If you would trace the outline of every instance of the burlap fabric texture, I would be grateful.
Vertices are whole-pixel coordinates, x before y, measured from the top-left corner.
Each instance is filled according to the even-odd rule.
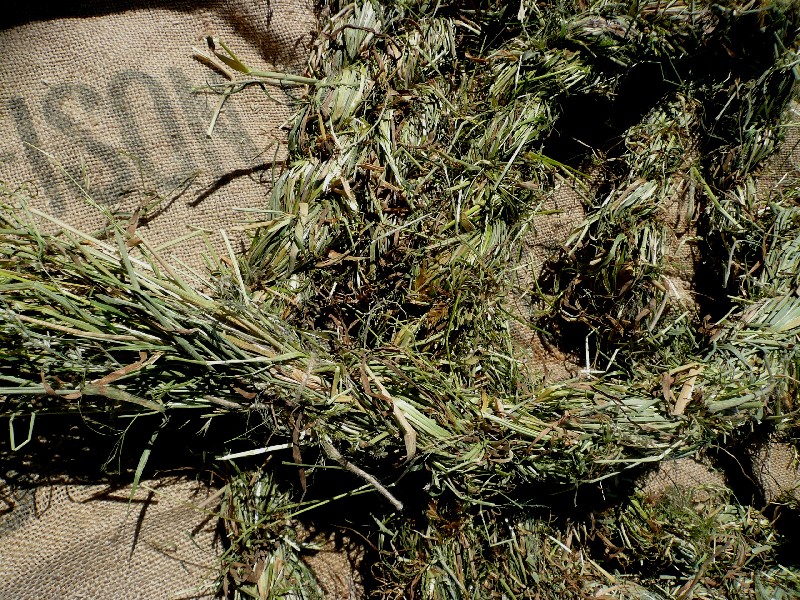
[[[195,482],[178,479],[143,481],[132,498],[130,487],[115,488],[105,485],[42,485],[29,489],[10,490],[4,485],[0,491],[3,506],[0,518],[0,598],[18,600],[63,599],[67,600],[212,598],[219,569],[217,558],[219,551],[215,538],[217,519],[214,515],[220,497],[215,492]]]
[[[192,47],[206,47],[208,36],[224,40],[248,66],[269,70],[290,69],[304,62],[315,17],[305,1],[125,1],[117,2],[74,2],[52,7],[43,3],[16,3],[0,12],[0,122],[0,181],[11,189],[26,188],[34,205],[79,228],[93,230],[107,219],[87,198],[114,214],[137,216],[138,234],[169,259],[199,267],[206,243],[192,232],[208,231],[220,251],[218,229],[232,230],[244,220],[236,210],[264,207],[274,159],[283,159],[285,136],[279,127],[290,114],[283,91],[249,89],[224,104],[209,135],[221,96],[191,90],[223,79],[192,57]],[[29,490],[5,490],[0,508],[0,598],[154,598],[191,597],[209,592],[204,585],[213,573],[215,548],[207,514],[209,493],[188,482],[149,481],[128,503],[129,490],[94,486],[47,485]],[[519,320],[514,335],[533,366],[553,381],[577,374],[575,360],[543,346],[533,330],[525,325],[529,303],[525,293],[540,274],[543,261],[556,251],[584,216],[582,193],[573,182],[563,181],[542,206],[553,213],[539,217],[524,247],[520,270]],[[792,446],[769,444],[753,453],[753,467],[768,502],[796,494],[799,479]],[[798,129],[793,128],[762,184],[772,190],[797,182],[781,175],[797,171]],[[662,482],[720,483],[718,474],[702,465],[679,461],[658,472]],[[676,204],[676,238],[670,254],[687,265],[691,227]],[[328,585],[328,592],[352,595],[354,587],[345,580]],[[689,295],[691,274],[678,267],[679,291]],[[332,550],[334,576],[347,570]]]
[[[0,110],[0,181],[12,189],[27,188],[36,206],[73,225],[91,231],[104,223],[104,215],[85,201],[87,195],[102,208],[124,216],[138,214],[138,234],[171,259],[199,265],[206,245],[201,238],[180,239],[198,229],[211,232],[212,244],[221,240],[217,230],[241,224],[244,219],[235,209],[264,207],[274,159],[285,156],[285,133],[279,128],[291,112],[284,91],[248,89],[224,103],[209,137],[209,128],[223,97],[213,92],[197,93],[192,90],[225,78],[194,58],[192,48],[208,49],[208,37],[221,39],[251,68],[271,71],[304,65],[316,19],[309,0],[272,0],[109,2],[88,0],[68,3],[13,3],[0,13]]]
[[[528,233],[521,241],[518,262],[511,271],[513,279],[510,300],[512,310],[511,331],[516,347],[532,377],[540,376],[547,381],[558,381],[577,375],[579,368],[573,356],[569,356],[556,347],[547,344],[531,324],[536,286],[546,262],[561,251],[570,235],[586,216],[585,204],[591,187],[579,180],[562,178],[545,198],[532,219]]]
[[[786,503],[796,509],[800,508],[800,453],[795,445],[781,439],[779,435],[775,435],[770,439],[750,449],[750,459],[752,474],[762,493],[764,501],[768,503]]]

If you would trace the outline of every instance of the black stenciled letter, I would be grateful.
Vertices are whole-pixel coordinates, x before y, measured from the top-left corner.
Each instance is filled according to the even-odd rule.
[[[127,147],[130,153],[140,160],[147,173],[155,178],[157,184],[171,188],[186,180],[197,168],[181,132],[174,110],[166,92],[157,79],[145,73],[126,69],[115,74],[109,82],[109,96],[114,114],[118,120]],[[162,132],[155,132],[155,137],[149,130],[143,137],[137,118],[137,100],[140,104],[139,110],[155,114],[160,125]],[[154,151],[159,163],[157,168],[149,158],[148,151]],[[141,106],[141,98],[149,97],[150,102]],[[165,145],[171,149],[170,153],[164,152]]]
[[[128,166],[111,146],[93,138],[90,132],[83,128],[63,110],[64,103],[71,98],[76,99],[88,114],[99,114],[103,109],[101,95],[90,86],[82,83],[64,83],[51,88],[42,101],[43,113],[49,124],[80,145],[90,154],[94,156],[103,167],[103,172],[111,175],[113,179],[104,187],[87,190],[95,201],[109,204],[117,201],[119,197],[131,190],[131,178]],[[68,169],[68,173],[77,181],[81,180],[80,170]]]
[[[55,174],[47,158],[44,154],[27,104],[23,97],[11,97],[8,101],[8,106],[12,114],[17,132],[22,143],[25,156],[35,172],[46,195],[49,208],[58,216],[63,216],[66,204],[60,194]]]

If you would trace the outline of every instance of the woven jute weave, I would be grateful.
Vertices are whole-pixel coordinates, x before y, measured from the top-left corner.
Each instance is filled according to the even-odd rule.
[[[238,209],[263,208],[268,193],[273,160],[285,157],[286,133],[279,128],[291,112],[282,90],[247,89],[224,102],[211,132],[210,127],[223,97],[215,92],[195,90],[225,79],[193,56],[193,48],[208,51],[208,38],[221,40],[252,68],[265,70],[288,69],[305,63],[315,19],[310,0],[232,1],[188,2],[184,1],[112,2],[88,0],[66,3],[14,3],[0,13],[0,125],[0,181],[12,189],[26,188],[35,207],[45,210],[69,224],[92,231],[106,222],[105,210],[121,216],[138,216],[138,234],[169,259],[201,266],[205,243],[200,237],[180,239],[199,230],[208,231],[211,242],[221,249],[219,229],[235,227],[244,220]]]
[[[753,477],[757,481],[766,503],[785,503],[800,509],[800,453],[794,445],[782,440],[778,436],[774,436],[770,439],[750,449],[750,455]]]
[[[540,376],[547,381],[563,380],[575,375],[579,368],[572,358],[557,348],[548,345],[531,325],[531,318],[534,307],[532,301],[537,283],[547,262],[561,251],[570,235],[583,220],[586,213],[585,204],[589,187],[577,179],[565,179],[559,181],[551,192],[543,200],[532,221],[530,230],[520,243],[519,259],[513,270],[512,293],[510,300],[513,313],[510,325],[516,348],[521,354],[528,370],[533,377]]]
[[[219,571],[217,564],[218,548],[215,539],[217,520],[213,515],[218,498],[210,489],[196,482],[177,478],[143,481],[132,497],[130,486],[53,484],[13,491],[4,486],[2,497],[5,512],[0,518],[0,597],[11,599],[68,599],[73,600],[211,598]]]

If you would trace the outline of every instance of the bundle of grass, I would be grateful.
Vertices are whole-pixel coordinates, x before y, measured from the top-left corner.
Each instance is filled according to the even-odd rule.
[[[532,516],[523,519],[482,509],[475,514],[442,515],[433,506],[423,527],[417,528],[408,522],[377,536],[385,557],[376,566],[380,597],[399,598],[415,595],[434,598],[564,598],[603,597],[633,599],[659,599],[689,597],[708,599],[735,598],[794,598],[799,591],[800,573],[782,566],[776,558],[786,541],[765,516],[755,509],[738,504],[725,486],[708,485],[692,488],[674,488],[657,499],[637,491],[625,505],[597,512],[588,523],[559,522]]]
[[[569,525],[560,529],[545,519],[504,516],[498,512],[489,510],[468,515],[439,513],[435,504],[429,509],[426,523],[402,523],[378,536],[379,549],[385,556],[376,566],[373,575],[379,583],[379,598],[404,598],[414,594],[434,598],[473,598],[512,597],[564,598],[579,597],[600,589],[609,576],[581,547],[579,534]]]
[[[259,424],[223,462],[256,457],[288,453],[293,478],[227,470],[224,517],[229,538],[227,592],[237,597],[319,597],[321,586],[302,561],[303,545],[290,533],[292,520],[333,502],[311,475],[325,467],[346,471],[336,499],[376,491],[385,500],[360,527],[379,551],[393,546],[408,563],[398,566],[378,551],[377,591],[446,598],[474,594],[525,593],[538,563],[577,577],[537,524],[506,515],[549,500],[528,495],[534,484],[547,489],[576,486],[709,445],[767,418],[792,418],[796,335],[796,231],[790,198],[757,209],[746,176],[774,145],[776,120],[793,84],[793,12],[777,5],[742,14],[739,6],[639,3],[630,7],[603,1],[588,6],[486,3],[447,7],[425,2],[380,3],[376,0],[330,7],[304,76],[252,72],[219,42],[203,58],[236,80],[218,90],[227,94],[250,84],[303,85],[290,126],[290,162],[276,177],[268,209],[256,224],[248,255],[212,258],[213,284],[171,268],[134,228],[114,220],[100,235],[81,232],[25,206],[24,191],[14,190],[0,210],[1,404],[6,415],[63,410],[167,413],[194,407],[204,420],[226,411],[248,412]],[[535,296],[530,326],[566,335],[569,325],[595,340],[596,357],[583,378],[541,385],[522,368],[509,321],[524,318],[510,302],[521,240],[536,225],[537,207],[559,178],[584,178],[594,167],[606,181],[587,202],[587,215]],[[698,248],[735,269],[746,310],[723,315],[706,337],[697,311],[670,300],[670,229],[664,218],[678,193],[687,196],[703,216],[696,235],[715,229]],[[514,550],[501,573],[481,586],[494,555],[461,548],[493,543]],[[471,515],[473,525],[454,517],[451,529],[435,514]],[[761,232],[774,237],[755,268]],[[742,63],[743,48],[759,50],[758,60]],[[389,513],[403,510],[421,520],[413,524]],[[561,597],[584,593],[567,580]],[[637,93],[658,73],[643,100]],[[46,234],[42,219],[60,231]],[[135,477],[147,466],[145,450]]]
[[[227,534],[235,551],[235,556],[223,555],[223,560],[227,565],[227,575],[223,580],[223,592],[227,598],[236,589],[251,588],[256,591],[257,597],[276,598],[293,597],[321,599],[325,597],[318,577],[303,559],[303,546],[300,532],[290,519],[291,512],[299,508],[288,494],[277,486],[270,473],[259,470],[252,473],[239,473],[237,478],[231,476],[221,513],[228,526]]]
[[[783,540],[766,517],[755,509],[737,504],[728,488],[712,485],[691,488],[674,487],[661,497],[653,498],[640,493],[634,495],[627,506],[612,510],[598,518],[590,535],[600,542],[606,555],[606,565],[610,570],[612,565],[621,573],[632,576],[659,598],[689,597],[703,598],[791,598],[800,593],[800,574],[777,563],[775,559]]]

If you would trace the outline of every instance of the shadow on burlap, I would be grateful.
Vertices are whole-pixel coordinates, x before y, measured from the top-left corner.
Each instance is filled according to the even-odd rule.
[[[748,449],[751,476],[757,482],[765,503],[786,503],[800,510],[800,462],[797,448],[779,428],[765,440]],[[776,151],[766,162],[756,183],[756,195],[763,201],[771,197],[779,197],[790,189],[796,190],[800,180],[800,103],[796,100],[792,100],[782,120],[787,124],[783,131],[784,137]]]
[[[212,598],[218,572],[217,559],[219,547],[215,539],[217,519],[213,516],[220,496],[197,482],[171,478],[142,482],[132,498],[130,486],[54,484],[13,490],[3,483],[0,487],[0,597],[17,599],[68,598],[72,600],[90,600],[102,598],[150,599],[169,598]]]
[[[530,373],[543,378],[548,383],[577,376],[585,365],[578,364],[586,357],[571,356],[550,343],[531,326],[535,307],[536,286],[546,264],[566,249],[566,242],[586,218],[586,205],[599,187],[600,175],[596,174],[587,181],[576,179],[561,179],[543,201],[532,220],[530,233],[521,241],[520,258],[514,270],[513,293],[511,297],[512,316],[511,329],[516,348],[520,351]],[[665,266],[663,283],[670,306],[697,313],[695,286],[695,265],[698,259],[695,241],[697,212],[694,198],[695,190],[686,176],[676,176],[672,192],[663,207],[663,216],[666,233],[664,244]],[[654,313],[659,309],[652,307],[650,312]]]
[[[577,376],[581,373],[580,357],[568,356],[558,348],[546,344],[543,337],[531,326],[535,286],[546,262],[563,250],[566,241],[586,216],[585,202],[592,196],[593,183],[563,179],[546,198],[532,222],[532,230],[522,243],[519,262],[514,272],[514,293],[511,298],[512,316],[512,334],[529,372],[549,383]],[[663,279],[668,305],[701,318],[696,286],[696,267],[702,260],[696,243],[698,210],[695,185],[688,171],[696,157],[695,147],[689,147],[685,167],[677,172],[670,192],[663,204],[665,265]],[[800,467],[797,448],[777,434],[746,450],[741,459],[747,470],[746,477],[753,483],[766,504],[781,502],[800,507]],[[762,199],[800,184],[800,105],[795,102],[789,108],[789,121],[784,140],[762,169],[757,184],[757,192]],[[726,476],[707,459],[686,458],[664,461],[654,470],[643,476],[636,484],[648,494],[658,496],[676,488],[694,488],[706,485],[727,486]]]
[[[358,600],[365,597],[365,592],[362,574],[364,558],[364,548],[346,536],[331,534],[327,535],[320,532],[308,532],[302,541],[304,545],[317,548],[316,552],[308,553],[303,559],[315,575],[327,599],[334,600]]]
[[[173,240],[197,230],[216,232],[243,222],[235,208],[253,209],[266,206],[272,160],[285,158],[285,136],[279,127],[290,114],[283,92],[249,89],[224,104],[211,137],[206,134],[221,99],[217,95],[192,93],[193,87],[222,79],[191,57],[191,46],[202,46],[206,36],[217,36],[230,45],[247,65],[270,70],[303,64],[314,17],[308,3],[286,0],[269,2],[221,1],[197,2],[126,0],[122,2],[80,2],[52,10],[36,3],[17,3],[0,18],[0,125],[7,134],[0,141],[0,179],[12,189],[27,188],[34,205],[77,227],[91,231],[103,225],[106,217],[81,199],[85,192],[104,209],[116,214],[139,214],[138,234],[173,259],[197,266],[205,246],[197,236],[172,245]],[[214,540],[215,493],[192,481],[164,479],[145,482],[129,504],[130,489],[64,483],[0,491],[0,596],[6,598],[144,598],[203,597],[215,577],[218,548]],[[562,180],[545,201],[523,246],[514,301],[520,316],[512,331],[531,368],[552,382],[576,375],[579,369],[576,359],[545,345],[530,324],[531,290],[546,260],[561,249],[569,234],[585,217],[584,190],[576,181]],[[769,502],[797,494],[799,475],[794,446],[774,441],[753,452],[753,470]],[[332,540],[326,539],[309,561],[329,597],[359,597],[361,587],[353,583],[351,562]],[[691,298],[692,218],[677,200],[667,217],[676,235],[669,245],[677,298]],[[762,188],[779,193],[782,186],[796,183],[800,160],[798,128],[790,128],[784,145],[762,177]],[[664,463],[651,478],[654,486],[719,484],[722,476],[706,464],[687,459]]]
[[[67,598],[71,600],[120,599],[214,599],[220,570],[218,558],[222,551],[218,528],[219,491],[197,482],[175,477],[142,481],[131,499],[131,486],[53,484],[13,490],[0,480],[0,597],[21,600],[49,598]],[[364,550],[345,537],[309,532],[296,523],[298,539],[307,551],[303,559],[315,575],[326,598],[333,600],[354,600],[365,597],[360,570]]]
[[[143,481],[130,503],[132,478],[142,450],[160,417],[141,417],[134,422],[94,415],[39,417],[29,440],[25,434],[29,420],[15,421],[16,450],[6,430],[0,437],[0,597],[26,600],[36,598],[123,599],[212,598],[222,577],[234,556],[222,557],[229,536],[238,536],[229,523],[223,527],[223,518],[237,522],[241,515],[225,499],[225,488],[216,487],[219,482],[197,454],[197,423],[187,415],[184,420],[174,416],[151,448],[146,472],[160,474]],[[296,520],[286,524],[285,536],[301,548],[301,556],[314,575],[326,599],[347,600],[364,597],[361,569],[364,557],[364,545],[322,520],[313,528]],[[219,416],[203,433],[202,450],[216,456],[250,422],[242,415]],[[256,584],[265,568],[281,567],[267,555],[267,545],[252,563],[232,565],[238,576]]]

